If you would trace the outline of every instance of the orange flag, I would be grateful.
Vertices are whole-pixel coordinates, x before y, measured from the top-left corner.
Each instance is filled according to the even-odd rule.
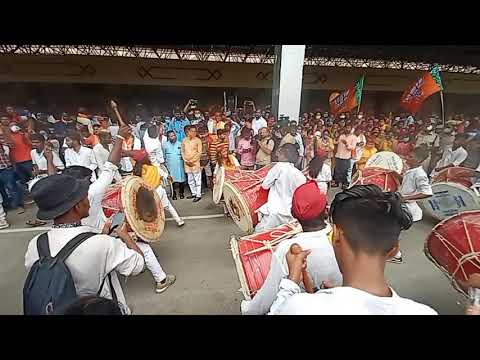
[[[435,93],[443,90],[443,87],[438,66],[435,66],[430,72],[426,72],[413,84],[404,92],[400,101],[401,107],[412,113],[417,113],[424,101],[431,95]]]

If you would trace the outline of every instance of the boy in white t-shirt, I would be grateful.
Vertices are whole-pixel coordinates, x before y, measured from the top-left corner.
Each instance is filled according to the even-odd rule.
[[[301,293],[300,283],[305,280],[303,275],[308,271],[306,259],[311,250],[294,251],[290,250],[286,256],[289,271],[289,275],[281,281],[277,297],[270,310],[270,314],[275,315],[323,314],[388,315],[433,315],[437,313],[430,307],[399,296],[395,292],[389,285],[384,274],[386,261],[398,251],[400,232],[409,228],[412,223],[412,218],[398,193],[383,192],[377,185],[356,185],[349,189],[337,194],[331,206],[330,213],[333,224],[333,236],[332,243],[336,259],[343,278],[343,285],[335,288],[324,282],[325,289],[313,293]],[[299,247],[298,243],[291,246]]]

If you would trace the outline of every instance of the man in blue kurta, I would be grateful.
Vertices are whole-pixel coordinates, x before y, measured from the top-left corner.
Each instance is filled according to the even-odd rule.
[[[181,141],[178,140],[175,131],[169,130],[167,134],[168,141],[165,142],[163,146],[163,151],[165,162],[170,174],[173,179],[173,190],[172,201],[177,199],[176,187],[178,187],[180,199],[184,199],[184,191],[186,176],[184,169],[184,165],[181,153]]]
[[[176,137],[180,143],[182,142],[186,135],[184,130],[185,126],[190,125],[190,121],[189,120],[184,118],[180,112],[175,112],[174,117],[169,122],[167,130],[169,131],[171,130],[175,132],[176,136]]]

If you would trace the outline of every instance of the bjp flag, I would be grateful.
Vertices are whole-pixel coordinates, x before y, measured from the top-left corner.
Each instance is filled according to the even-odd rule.
[[[423,102],[431,95],[438,92],[443,90],[443,87],[438,66],[435,66],[430,72],[426,72],[411,86],[404,92],[400,101],[401,107],[410,112],[414,114],[418,112]]]
[[[330,108],[330,112],[334,115],[339,114],[337,113],[347,112],[359,106],[361,102],[361,98],[363,89],[364,79],[363,75],[356,83],[339,94],[335,96],[332,94],[329,100]]]

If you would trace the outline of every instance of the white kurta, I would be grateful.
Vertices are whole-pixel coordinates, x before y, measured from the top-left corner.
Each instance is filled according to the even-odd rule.
[[[109,150],[105,149],[102,144],[96,144],[93,148],[94,155],[98,166],[98,175],[100,176],[103,170],[104,170],[105,164],[108,160],[111,151],[113,147],[112,143],[109,146]],[[118,183],[122,179],[118,169],[117,169],[114,176],[114,178]]]
[[[153,165],[159,166],[161,164],[165,162],[163,154],[162,144],[158,137],[156,138],[150,138],[147,131],[146,131],[143,140],[143,142],[145,147],[145,151],[148,153],[150,161]]]
[[[252,121],[252,127],[254,134],[254,136],[257,135],[259,130],[264,127],[267,127],[267,121],[262,117],[258,118],[260,119],[253,118]]]
[[[263,189],[269,189],[268,199],[266,203],[260,207],[258,211],[261,217],[260,221],[255,230],[257,232],[277,227],[282,224],[293,220],[291,213],[292,196],[297,187],[305,183],[306,179],[302,172],[295,168],[292,163],[284,162],[280,162],[270,169],[262,184]]]
[[[112,283],[119,302],[128,308],[116,271],[125,276],[137,275],[144,269],[144,260],[142,256],[133,250],[129,249],[120,239],[105,235],[98,234],[88,239],[80,245],[75,250],[66,260],[66,264],[71,273],[78,296],[96,295],[104,279],[112,271]],[[55,256],[68,242],[81,233],[92,232],[98,232],[98,230],[87,226],[52,229],[48,233],[51,255]],[[38,234],[30,242],[25,257],[25,266],[28,272],[38,257],[37,247]],[[112,299],[109,284],[106,280],[100,296]]]
[[[458,166],[463,163],[468,156],[468,152],[462,147],[461,146],[454,150],[451,148],[446,148],[442,155],[441,161],[440,159],[436,167],[444,167],[449,165]]]
[[[405,195],[421,194],[433,196],[433,192],[426,173],[423,167],[420,166],[409,170],[404,174],[402,184],[399,190],[400,194]],[[414,222],[422,219],[423,215],[422,211],[419,205],[415,201],[411,201],[406,203],[407,206],[412,215]]]
[[[392,293],[392,297],[379,297],[358,289],[350,287],[337,287],[330,289],[320,290],[314,294],[302,293],[300,287],[295,283],[287,279],[283,279],[280,284],[278,293],[275,301],[271,308],[269,315],[437,315],[437,312],[428,306],[399,296],[391,289]]]
[[[101,202],[106,191],[111,184],[118,169],[115,165],[109,162],[105,162],[103,171],[96,181],[91,184],[88,190],[88,197],[90,204],[89,217],[82,219],[82,224],[87,225],[100,230],[101,231],[107,219],[102,210]]]
[[[304,250],[311,249],[312,251],[307,260],[307,265],[308,271],[311,276],[316,287],[320,288],[322,281],[328,281],[338,286],[342,284],[342,276],[338,267],[332,245],[328,238],[328,234],[331,230],[331,226],[327,225],[325,229],[318,231],[301,233],[288,240],[285,240],[278,245],[272,257],[270,269],[267,277],[261,288],[251,301],[242,301],[241,306],[242,314],[247,315],[262,315],[267,314],[276,297],[281,279],[288,275],[288,266],[286,260],[286,255],[293,243],[299,244]]]
[[[92,149],[82,146],[81,146],[78,153],[72,148],[67,148],[64,155],[65,157],[65,162],[67,167],[74,166],[81,166],[89,168],[92,172],[92,181],[96,180],[95,170],[98,166]]]
[[[328,183],[333,180],[332,179],[332,174],[330,165],[324,163],[321,170],[318,175],[316,179],[316,181],[321,191],[325,194],[327,194],[328,188]]]

